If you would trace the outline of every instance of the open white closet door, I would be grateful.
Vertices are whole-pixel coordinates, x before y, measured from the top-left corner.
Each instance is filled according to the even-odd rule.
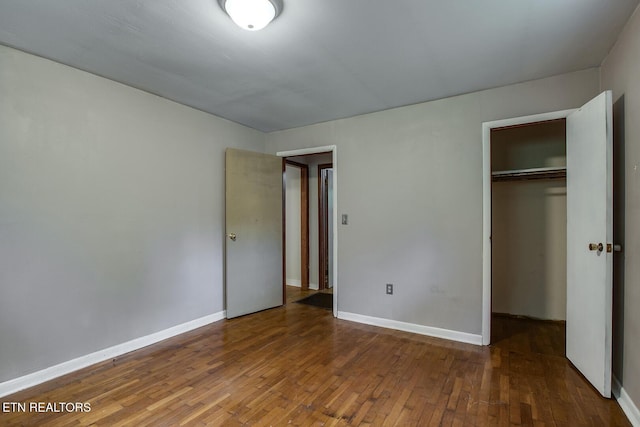
[[[567,117],[566,123],[567,169],[567,301],[566,356],[605,398],[611,396],[612,308],[613,209],[612,160],[612,94],[607,90]]]
[[[282,203],[283,199],[283,158],[255,152],[227,148],[226,153],[226,234],[226,317],[231,318],[283,305],[283,247],[282,243],[283,235]]]

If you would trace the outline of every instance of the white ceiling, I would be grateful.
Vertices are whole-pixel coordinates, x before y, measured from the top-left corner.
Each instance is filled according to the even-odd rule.
[[[286,129],[588,68],[599,66],[640,0],[284,0],[284,11],[269,27],[256,33],[238,29],[219,7],[217,0],[0,0],[0,43],[79,68],[264,131]]]

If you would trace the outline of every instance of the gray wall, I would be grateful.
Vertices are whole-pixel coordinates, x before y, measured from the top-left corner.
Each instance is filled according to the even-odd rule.
[[[552,180],[513,181],[493,182],[492,189],[492,311],[496,313],[505,313],[528,316],[541,319],[566,320],[566,225],[567,221],[566,206],[566,183],[564,179]]]
[[[11,379],[120,343],[223,310],[224,147],[234,147],[264,151],[264,134],[82,71],[0,46],[0,243],[0,381]]]
[[[349,226],[338,225],[338,310],[347,312],[476,334],[481,334],[482,281],[482,122],[570,108],[580,106],[597,94],[599,89],[598,68],[554,77],[366,115],[267,134],[267,151],[272,152],[337,144],[338,205],[336,215],[349,214]],[[395,283],[394,296],[385,296],[385,283]]]
[[[614,222],[614,233],[616,240],[624,245],[624,253],[614,263],[614,373],[637,407],[640,407],[640,309],[640,227],[640,146],[640,46],[640,13],[637,9],[620,36],[616,44],[601,67],[601,89],[612,89],[614,104],[614,200],[616,210]]]

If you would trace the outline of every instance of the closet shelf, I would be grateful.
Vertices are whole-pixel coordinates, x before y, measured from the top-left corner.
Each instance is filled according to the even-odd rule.
[[[532,180],[537,179],[557,179],[566,177],[566,167],[562,166],[563,167],[551,167],[535,168],[512,170],[496,171],[492,172],[492,181]]]

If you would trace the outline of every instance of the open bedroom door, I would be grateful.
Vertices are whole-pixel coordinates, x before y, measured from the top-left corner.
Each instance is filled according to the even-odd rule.
[[[566,356],[604,397],[611,397],[612,307],[612,262],[614,253],[613,234],[612,93],[607,90],[567,117],[566,123],[567,163],[567,297]]]
[[[226,277],[225,285],[226,297],[226,318],[232,318],[283,305],[283,243],[283,220],[282,215],[283,193],[283,158],[261,153],[227,148],[226,153]]]

